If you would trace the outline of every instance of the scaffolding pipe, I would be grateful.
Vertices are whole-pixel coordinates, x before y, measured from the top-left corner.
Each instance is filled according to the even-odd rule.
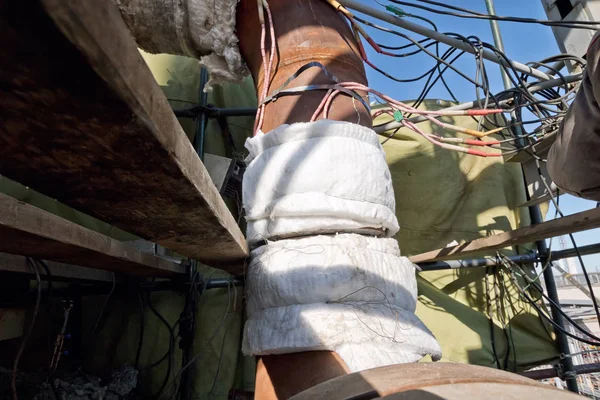
[[[550,307],[552,319],[558,326],[565,327],[563,316],[556,308],[560,308],[560,301],[557,290],[552,268],[544,268],[543,273],[548,298],[558,306],[556,307]],[[565,358],[560,361],[565,375],[565,379],[568,390],[578,394],[578,386],[574,369],[574,365],[571,358]],[[570,348],[566,334],[560,330],[555,330],[556,340],[556,344],[559,354],[570,354]],[[533,225],[541,223],[543,220],[539,206],[536,205],[529,207],[531,222]],[[548,257],[549,253],[547,245],[545,240],[540,240],[535,243],[539,253],[542,258]]]
[[[472,54],[474,54],[473,48],[469,45],[457,39],[452,38],[442,33],[440,33],[382,11],[373,8],[354,0],[339,0],[340,3],[346,7],[405,29]],[[541,71],[530,67],[519,62],[510,60],[510,66],[520,72],[537,78],[541,80],[551,80],[552,77]],[[481,53],[483,58],[496,63],[506,65],[505,61],[492,52],[484,49]]]
[[[566,258],[575,257],[578,255],[577,250],[574,248],[568,249],[557,251],[553,251],[551,254],[550,260],[553,261]],[[578,246],[579,254],[582,256],[600,253],[600,243],[595,244],[579,247]]]
[[[201,111],[197,118],[196,129],[195,142],[195,146],[194,146],[199,157],[203,161],[204,159],[204,149],[207,120],[206,114],[203,110],[207,103],[207,94],[204,90],[206,84],[209,78],[207,69],[203,67],[200,72],[199,99],[199,104]]]
[[[490,25],[495,45],[497,49],[504,53],[505,52],[503,40],[500,32],[499,25],[497,20],[490,19]],[[510,79],[504,68],[500,67],[500,71],[502,76],[503,83],[506,90],[509,90],[512,86]],[[485,0],[487,10],[489,15],[496,15],[495,6],[493,0]]]
[[[173,111],[176,117],[183,118],[198,118],[203,112],[206,117],[211,118],[232,117],[255,116],[256,112],[256,108],[220,108],[208,106],[204,107],[197,106],[195,107],[184,109],[174,109]]]
[[[517,373],[520,375],[531,379],[538,380],[549,379],[558,377],[562,377],[560,373],[556,368],[549,368],[547,369],[533,370]],[[586,364],[578,365],[574,366],[573,372],[578,375],[590,374],[600,372],[600,363],[592,363],[590,364]]]
[[[424,272],[441,270],[467,268],[485,267],[498,265],[502,262],[495,258],[484,258],[480,259],[452,260],[434,262],[418,263],[419,270]],[[519,265],[538,262],[541,259],[537,253],[531,253],[522,255],[508,256],[507,258]],[[561,259],[573,257],[577,256],[577,251],[574,249],[568,249],[551,252],[550,261],[556,261]],[[587,255],[600,253],[600,243],[577,248],[582,256]]]
[[[515,110],[511,110],[511,125],[513,125],[512,129],[514,136],[519,139],[514,144],[519,148],[524,147],[525,143],[524,139],[522,138],[523,134],[523,127],[514,123],[518,121],[518,119]],[[505,53],[505,50],[503,41],[499,26],[498,21],[491,19],[489,20],[495,45],[500,52]],[[508,74],[502,66],[500,66],[500,70],[505,90],[510,90],[513,86]],[[493,0],[485,0],[487,10],[489,15],[496,15],[495,6]]]
[[[480,259],[454,260],[424,263],[417,264],[421,272],[453,269],[472,268],[494,266],[501,264],[500,260],[496,258],[484,258]],[[518,265],[537,262],[539,259],[536,253],[507,257],[512,261]]]

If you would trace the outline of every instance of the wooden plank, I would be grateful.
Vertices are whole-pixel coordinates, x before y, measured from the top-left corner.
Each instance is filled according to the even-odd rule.
[[[478,239],[455,246],[436,250],[410,257],[410,260],[415,263],[439,261],[453,259],[462,259],[472,256],[476,254],[487,253],[491,254],[497,250],[516,245],[534,242],[540,240],[559,236],[564,234],[573,233],[600,227],[600,208],[594,208],[594,209],[561,218],[548,221],[538,224],[483,238]]]
[[[63,0],[0,0],[0,41],[3,52],[0,65],[0,173],[57,199],[70,206],[179,253],[213,265],[228,266],[230,272],[240,272],[248,249],[244,237],[175,117],[167,101],[138,51],[135,42],[124,23],[116,6],[111,1]]]
[[[103,282],[112,282],[114,274],[109,271],[50,261],[44,260],[48,266],[52,275],[52,279],[60,281],[67,280]],[[34,275],[34,273],[28,264],[25,256],[4,253],[0,253],[0,271],[5,272],[13,272]],[[41,279],[47,279],[45,272],[42,272]]]
[[[136,249],[102,234],[93,231],[5,195],[0,195],[0,252],[23,255],[60,262],[125,273],[132,275],[151,276],[167,276],[185,273],[184,268],[174,262],[168,261],[150,254],[140,252]]]

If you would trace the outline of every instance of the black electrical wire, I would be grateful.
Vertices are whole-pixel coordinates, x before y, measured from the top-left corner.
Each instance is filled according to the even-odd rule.
[[[427,86],[433,74],[430,76],[421,93],[413,106],[417,108],[420,106],[428,94],[440,79],[453,100],[457,101],[458,100],[450,88],[443,76],[448,67],[446,65],[442,71],[441,67],[441,63],[437,61],[436,68],[438,72],[438,76],[430,85],[428,89]],[[410,16],[414,18],[419,19],[429,24],[437,32],[439,32],[437,25],[433,21],[421,16],[411,14]],[[441,58],[446,60],[455,52],[456,48],[449,48]],[[448,63],[451,65],[465,53],[462,52]],[[439,47],[439,42],[436,42],[436,56],[440,58]]]
[[[443,74],[448,68],[447,66],[442,70],[441,70],[435,80],[430,84],[431,77],[433,76],[433,72],[431,75],[425,85],[422,91],[414,103],[414,107],[416,108],[420,106],[426,97],[429,92],[433,87],[438,80],[442,78]],[[393,138],[400,128],[396,128],[386,139],[381,142],[382,145],[386,143],[392,138]],[[453,59],[448,63],[452,64],[465,53],[461,52]],[[449,49],[447,52],[449,57],[456,49]],[[410,118],[411,114],[407,114],[405,118]],[[446,56],[446,54],[443,56],[442,57]]]
[[[543,119],[542,115],[547,117],[551,115],[549,109],[545,105],[550,101],[538,101],[528,89],[528,85],[525,80],[527,78],[519,74],[508,62],[508,57],[494,47],[483,42],[483,46],[495,52],[500,57],[506,61],[502,66],[507,73],[513,84],[517,90],[514,95],[516,105],[515,109],[518,115],[518,119],[522,121],[521,109],[523,105],[533,113]],[[521,100],[525,97],[530,103],[525,103]],[[571,94],[567,93],[563,96],[567,97]],[[557,101],[562,100],[560,97],[554,100]],[[534,156],[534,158],[540,158],[535,156]]]
[[[93,328],[91,332],[94,336],[97,332],[98,327],[104,315],[104,312],[111,298],[111,297],[115,290],[116,286],[116,276],[114,272],[112,272],[112,285],[111,289],[109,293],[105,298],[100,311]]]
[[[379,30],[385,32],[390,33],[403,38],[407,39],[412,42],[420,48],[425,53],[439,62],[446,65],[462,77],[476,86],[478,84],[476,82],[461,71],[455,67],[449,64],[444,60],[429,51],[416,40],[407,35],[395,30],[386,28],[375,24],[354,15],[355,20],[363,24]],[[401,80],[393,79],[399,82],[404,82]],[[379,68],[377,72],[382,72]],[[428,74],[424,74],[422,77],[426,76]],[[436,66],[433,67],[435,70]]]
[[[138,345],[136,354],[135,363],[135,367],[138,371],[140,368],[140,363],[141,353],[143,345],[145,325],[145,309],[143,301],[141,294],[138,293],[138,297],[140,308],[140,325]]]
[[[497,266],[492,266],[492,272],[494,280],[492,284],[494,289],[494,293],[496,301],[496,309],[501,311],[498,313],[499,319],[502,325],[502,329],[504,336],[506,344],[506,352],[504,358],[503,369],[508,371],[509,360],[511,352],[511,343],[509,338],[505,316],[506,310],[504,306],[503,297],[499,291],[500,290],[498,282],[502,279],[504,279],[500,276],[500,272]]]
[[[592,284],[584,262],[574,237],[572,233],[569,233],[569,237],[572,243],[575,250],[583,272],[589,290],[596,315],[598,320],[598,324],[600,325],[600,312]],[[565,216],[560,208],[558,200],[549,186],[542,172],[541,167],[539,160],[536,160],[536,165],[538,174],[547,191],[551,195],[551,200],[556,210],[562,218]]]
[[[52,317],[52,299],[53,283],[52,274],[47,264],[43,260],[39,259],[32,259],[33,262],[35,262],[44,269],[47,277],[48,289],[48,293],[47,297],[48,301],[47,307],[47,311],[49,318],[49,324],[48,347],[48,363],[50,363],[52,358],[53,353],[52,344],[53,340],[54,324],[54,320]],[[49,368],[48,373],[48,378],[52,377],[51,376],[52,372]]]
[[[542,286],[536,281],[528,277],[521,267],[509,261],[510,263],[514,265],[518,268],[529,283],[529,286],[533,286],[537,290],[540,296],[537,300],[529,299],[530,301],[535,302],[539,301],[543,298],[559,313],[570,323],[572,324],[574,328],[586,336],[592,339],[597,340],[600,344],[600,337],[596,336],[591,333],[587,331],[574,321],[560,306],[560,305],[553,301],[549,296],[545,294]],[[515,281],[515,279],[513,275],[513,280],[516,286],[522,294],[526,291]],[[508,271],[512,271],[510,267]]]
[[[531,101],[535,102],[536,100],[533,94],[529,90],[523,76],[519,74],[516,70],[510,63],[510,61],[506,55],[493,46],[486,43],[482,43],[483,47],[493,51],[497,56],[504,60],[504,63],[499,64],[504,70],[515,87],[520,89],[520,93]],[[533,105],[536,110],[538,115],[543,112],[539,110],[539,106],[543,107],[543,101],[538,104]],[[514,79],[511,73],[511,71],[515,75]],[[531,111],[535,113],[532,109]]]
[[[489,284],[489,273],[490,267],[486,267],[485,278],[485,284],[486,300],[488,317],[489,321],[490,331],[490,338],[491,344],[494,360],[496,364],[497,369],[502,369],[500,362],[500,358],[499,357],[496,349],[495,326],[492,315],[492,307],[490,295]]]
[[[401,46],[391,46],[379,43],[378,44],[381,48],[389,50],[402,50],[413,47],[417,47],[416,46],[413,42],[409,43],[409,44]],[[437,42],[433,39],[429,38],[425,38],[418,41],[418,42],[428,48],[429,47],[430,47]],[[418,53],[422,52],[422,50],[418,50]]]
[[[182,374],[186,370],[191,367],[200,359],[205,355],[207,347],[211,344],[221,330],[226,320],[229,315],[229,311],[231,303],[231,297],[230,288],[228,285],[228,302],[227,307],[220,322],[219,323],[212,334],[204,345],[203,349],[194,355],[191,360],[178,371],[176,378]],[[179,393],[180,385],[174,381],[175,384],[173,393],[172,398],[174,400],[175,396]],[[210,277],[206,281],[203,288],[201,292],[204,293],[208,284]],[[232,286],[234,290],[235,290],[235,286]]]
[[[381,142],[381,145],[383,145],[388,142],[391,138],[393,138],[398,131],[399,131],[400,127],[398,128],[397,128],[385,139]]]
[[[560,306],[560,305],[553,301],[549,296],[544,293],[544,290],[539,283],[532,281],[531,284],[550,305],[555,309],[571,324],[578,330],[590,338],[600,342],[600,337],[594,335],[588,332],[577,324],[569,315],[564,312]]]
[[[413,106],[415,108],[419,107],[426,96],[433,87],[437,81],[441,79],[444,85],[454,100],[458,101],[443,78],[443,73],[449,68],[450,68],[466,79],[477,86],[477,82],[470,79],[455,68],[452,64],[466,52],[463,51],[450,62],[446,62],[447,58],[451,56],[457,49],[452,47],[448,49],[444,55],[440,57],[439,54],[439,46],[436,45],[436,55],[434,55],[429,52],[425,51],[427,54],[436,59],[436,65],[418,78],[419,80],[428,75],[429,75],[428,79],[421,93]],[[364,20],[358,17],[355,17],[356,20],[368,26],[406,38],[414,43],[418,43],[415,40],[397,31],[390,29],[381,27]],[[437,26],[431,21],[422,17],[412,15],[412,16],[423,20],[431,24],[433,28],[437,31]],[[439,72],[438,77],[430,84],[432,78],[436,69]],[[379,72],[389,77],[390,76],[377,67],[373,65],[370,65]],[[392,135],[383,142],[385,142],[395,135],[395,131]],[[441,64],[446,65],[442,71],[441,69]],[[405,117],[409,118],[413,114],[409,114]],[[396,81],[401,81],[392,77],[390,77]]]
[[[461,18],[490,20],[510,22],[527,23],[539,24],[549,26],[566,27],[576,29],[582,29],[597,30],[600,22],[590,21],[569,21],[569,22],[545,20],[541,20],[530,18],[501,16],[485,14],[462,8],[445,4],[430,0],[416,0],[421,2],[464,12],[463,14],[437,9],[417,4],[413,2],[408,2],[397,0],[388,0],[393,3],[416,8],[438,14],[447,15]]]
[[[435,79],[430,83],[431,78],[433,75],[429,78],[421,93],[419,95],[413,106],[414,108],[418,108],[421,105],[435,85],[439,80],[443,80],[443,75],[449,67],[445,65],[442,70],[440,70]],[[460,52],[447,64],[451,65],[455,62],[462,56],[466,53],[465,52]],[[456,49],[450,49],[443,55],[449,57],[454,53]],[[410,118],[413,114],[407,114],[406,118]]]
[[[512,321],[509,321],[509,323],[505,325],[508,326],[508,335],[510,340],[507,353],[505,361],[506,369],[508,369],[508,358],[511,352],[513,356],[513,371],[516,372],[518,363],[517,360],[517,349],[514,340],[512,329]],[[512,302],[512,297],[506,293],[508,293],[506,286],[506,282],[503,275],[499,281],[501,283],[500,292],[500,298],[502,302],[503,310],[507,311],[504,303],[505,298],[508,301],[514,316],[515,312],[514,304]],[[502,273],[502,268],[498,271]],[[511,351],[512,346],[512,353]]]
[[[159,399],[167,386],[171,371],[172,370],[175,344],[175,328],[179,323],[179,319],[174,326],[171,326],[164,316],[160,314],[153,304],[151,300],[150,294],[148,294],[147,303],[149,308],[155,315],[165,326],[169,332],[169,348],[166,354],[168,358],[167,370],[161,386],[153,398]],[[163,360],[161,358],[160,364]]]
[[[435,67],[440,75],[440,78],[444,86],[453,100],[453,101],[458,102],[458,100],[450,88],[443,76],[443,72],[441,70],[441,63],[437,62]],[[433,40],[435,39],[426,38],[418,41],[421,45],[422,44],[429,42],[425,47],[425,49],[435,44],[436,48],[436,56],[440,57],[439,48],[440,42]],[[392,50],[400,50],[416,46],[416,44],[412,43],[402,46],[397,47],[389,46],[379,43],[376,44],[381,48]],[[418,19],[423,21],[427,23],[437,32],[439,31],[437,25],[431,20],[421,16],[411,14],[410,17]],[[394,55],[394,57],[406,56],[410,56],[415,55],[423,51],[420,49],[410,53],[406,53],[402,55]],[[425,87],[422,91],[425,92]],[[446,59],[445,56],[441,58]]]
[[[534,309],[556,329],[575,340],[594,346],[600,346],[600,342],[591,341],[575,335],[567,331],[555,322],[554,323],[553,319],[540,309],[540,307],[535,304],[532,300],[526,293],[521,293],[528,301],[530,305],[534,307]]]
[[[443,56],[439,56],[439,43],[423,40],[418,41],[400,32],[373,24],[359,17],[355,17],[356,21],[371,27],[400,37],[410,41],[428,55],[436,60],[436,65],[418,77],[418,80],[428,77],[424,87],[413,106],[418,107],[437,82],[441,80],[453,100],[459,102],[443,77],[448,67],[475,85],[477,101],[480,106],[484,108],[492,107],[508,109],[500,105],[500,101],[511,101],[510,109],[515,113],[511,124],[501,123],[496,116],[485,116],[480,119],[473,117],[480,125],[484,120],[491,126],[509,128],[523,125],[523,111],[528,110],[538,118],[533,123],[540,123],[542,130],[535,130],[545,135],[556,132],[547,121],[555,120],[560,121],[565,115],[571,101],[578,88],[577,84],[568,84],[565,78],[558,69],[548,63],[556,61],[571,61],[584,65],[585,61],[578,57],[567,55],[560,55],[547,58],[537,62],[528,63],[532,66],[543,66],[564,82],[561,86],[532,93],[529,87],[539,82],[528,82],[529,77],[515,69],[506,55],[495,47],[474,36],[466,38],[459,34],[451,32],[445,34],[460,40],[471,47],[475,55],[476,65],[476,80],[467,77],[455,68],[448,60],[451,55],[447,50]],[[493,95],[490,87],[489,78],[481,52],[484,49],[491,50],[502,60],[501,67],[508,76],[514,88]],[[511,153],[524,152],[537,159],[542,159],[530,151],[540,140],[537,134],[521,130],[512,133],[508,140],[504,129],[500,134],[508,141],[514,141],[527,140],[524,144],[519,143],[515,149],[495,147],[500,150],[507,150]],[[437,26],[431,21],[424,17],[407,14],[407,16],[418,18],[428,23],[437,31]],[[436,56],[426,50],[435,44]],[[375,69],[387,76],[393,78],[376,66],[368,63]],[[385,141],[395,136],[395,130]],[[398,48],[409,48],[410,44]],[[387,52],[383,54],[395,56]],[[434,75],[437,69],[438,76]],[[564,94],[559,93],[563,90]]]
[[[566,335],[574,339],[582,342],[588,344],[595,346],[600,346],[600,341],[595,342],[575,335],[569,332],[559,325],[538,306],[532,298],[528,295],[524,289],[523,289],[515,281],[515,284],[518,288],[521,294],[534,309],[556,329],[560,331]],[[560,311],[562,315],[570,319],[559,307],[555,309]],[[584,329],[575,324],[573,326],[582,330]],[[587,335],[589,336],[592,335],[584,331],[583,331]]]
[[[13,400],[18,400],[18,395],[16,385],[19,361],[31,335],[38,315],[41,302],[42,283],[38,267],[31,258],[26,258],[27,262],[34,272],[37,284],[37,291],[36,300],[30,324],[19,346],[13,363],[11,377],[11,387]]]
[[[537,101],[533,95],[527,90],[525,80],[519,77],[518,72],[510,64],[508,58],[501,52],[493,46],[486,43],[481,42],[478,38],[471,36],[471,40],[465,38],[458,34],[449,32],[445,34],[455,37],[472,46],[475,53],[478,50],[472,42],[475,41],[477,45],[493,50],[499,56],[504,59],[512,71],[509,71],[506,66],[503,65],[503,67],[509,75],[514,86],[515,85],[520,92],[526,92],[523,94],[530,102],[528,105],[535,108],[539,104],[548,103],[543,101]],[[390,29],[379,27],[361,19],[362,18],[357,18],[358,21],[374,28],[403,37],[399,32]],[[481,87],[486,93],[490,93],[488,85],[484,84],[480,85],[476,84],[477,87]],[[482,62],[478,62],[479,67],[478,71],[482,70],[484,67]],[[496,124],[490,118],[486,116],[488,123]],[[429,73],[431,73],[431,69],[420,77],[421,79]],[[550,58],[541,61],[545,62],[554,58]],[[548,112],[544,112],[545,116],[549,115]],[[497,104],[497,100],[493,99],[495,104]],[[554,59],[560,58],[559,56],[555,56]],[[536,113],[536,110],[531,110],[535,113]]]
[[[597,341],[596,343],[600,344],[600,338],[588,332],[580,326],[567,314],[562,309],[559,304],[558,304],[551,299],[544,292],[543,288],[535,281],[531,280],[530,284],[537,290],[540,294],[550,305],[554,309],[558,312],[577,330],[586,336]],[[519,290],[524,292],[525,290],[519,287]],[[530,299],[534,302],[536,300]],[[587,342],[585,343],[592,344]]]

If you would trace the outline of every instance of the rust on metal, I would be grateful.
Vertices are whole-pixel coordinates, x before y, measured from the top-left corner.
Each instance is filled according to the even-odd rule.
[[[274,72],[271,77],[270,89],[278,88],[301,67],[310,62],[317,61],[324,65],[328,71],[341,81],[355,82],[367,84],[364,66],[351,30],[346,20],[323,0],[270,0],[269,5],[272,12],[278,51],[276,55]],[[237,26],[241,52],[250,69],[259,94],[264,84],[264,69],[262,63],[260,44],[261,31],[258,16],[256,0],[243,0],[238,5]],[[298,95],[281,97],[274,102],[267,104],[262,131],[267,132],[285,123],[308,122],[324,96],[326,91],[308,91]],[[356,123],[360,121],[360,125],[371,127],[371,118],[368,110],[357,101],[346,95],[339,95],[333,100],[329,115],[329,119]],[[289,87],[296,87],[317,84],[329,84],[333,82],[318,68],[309,68],[292,82]],[[267,31],[267,52],[270,47]]]
[[[332,400],[354,398],[368,399],[377,398],[412,399],[457,399],[455,395],[439,397],[428,395],[428,390],[435,388],[461,387],[464,399],[487,399],[496,397],[487,395],[480,390],[482,384],[490,386],[499,384],[515,393],[519,393],[521,397],[506,396],[507,399],[522,398],[534,399],[544,398],[534,395],[541,390],[550,389],[542,392],[545,398],[559,399],[577,399],[578,397],[569,392],[550,388],[549,386],[515,374],[486,367],[452,363],[415,363],[386,366],[354,373],[339,377],[315,386],[293,397],[294,400]]]
[[[278,355],[263,357],[258,361],[257,366],[255,389],[255,400],[287,399],[316,385],[349,373],[349,369],[336,353],[325,351],[308,352]]]

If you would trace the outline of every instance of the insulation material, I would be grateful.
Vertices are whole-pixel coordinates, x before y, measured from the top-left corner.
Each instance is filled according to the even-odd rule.
[[[520,165],[506,162],[499,158],[482,158],[440,149],[413,132],[403,128],[399,130],[383,145],[392,176],[396,193],[397,217],[402,228],[396,236],[403,254],[408,256],[443,247],[454,240],[461,243],[529,225],[528,209],[517,207],[526,201],[524,185]],[[523,302],[510,278],[498,268],[472,268],[466,269],[427,272],[418,274],[419,301],[416,313],[439,340],[443,351],[443,361],[466,363],[513,370],[546,363],[558,356],[548,327],[543,324],[533,307]],[[444,117],[445,122],[472,129],[477,128],[477,122],[468,117]],[[418,124],[425,132],[440,135],[469,137],[465,135],[447,132],[428,122]],[[422,108],[436,111],[454,104],[445,101],[427,100]],[[375,125],[392,119],[388,116],[375,119]],[[379,137],[383,141],[394,132],[389,131]]]
[[[270,243],[251,252],[251,261],[247,269],[246,278],[247,313],[251,317],[258,311],[269,308],[299,304],[326,303],[343,298],[348,301],[384,301],[412,312],[416,309],[417,290],[414,265],[406,258],[400,257],[400,252],[397,242],[393,239],[381,239],[352,234],[342,234],[334,236],[318,236],[292,240],[284,240]]]
[[[247,228],[247,238],[251,246],[266,240],[324,233],[348,232],[361,233],[385,237],[393,236],[399,229],[395,213],[395,202],[390,172],[385,160],[385,156],[374,131],[352,123],[322,120],[311,123],[300,123],[281,126],[267,134],[262,134],[247,140],[246,145],[249,155],[246,160],[248,164],[244,177],[243,201],[246,212]]]
[[[248,72],[238,48],[238,39],[235,33],[237,0],[216,0],[212,1],[196,0],[113,0],[118,6],[125,21],[140,47],[151,54],[164,53],[200,59],[200,64],[206,67],[210,74],[210,78],[207,88],[214,84],[226,81],[239,82]]]
[[[415,362],[430,354],[435,361],[441,357],[441,348],[431,333],[415,315],[417,290],[414,265],[400,255],[397,243],[392,239],[379,239],[353,234],[284,240],[268,244],[253,251],[247,277],[248,319],[244,330],[243,350],[245,354],[261,355],[320,350],[336,351],[353,372],[392,364]]]
[[[321,303],[274,308],[262,311],[246,322],[243,348],[244,354],[266,355],[325,350],[336,352],[352,372],[388,365],[417,362],[427,355],[431,355],[433,360],[438,360],[442,357],[439,345],[431,333],[413,313],[393,305],[381,304],[370,304],[363,302],[345,302],[341,304],[325,304]]]

